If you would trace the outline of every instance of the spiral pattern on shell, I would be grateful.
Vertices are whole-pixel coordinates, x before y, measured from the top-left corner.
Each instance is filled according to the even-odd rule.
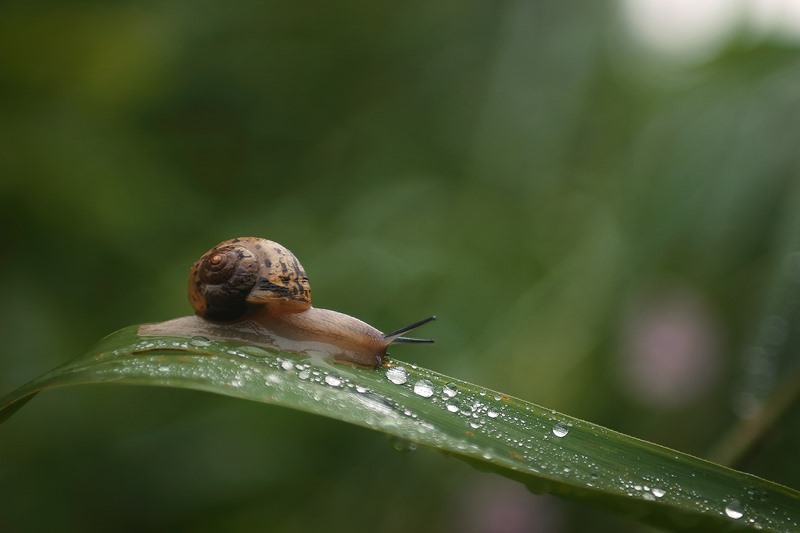
[[[307,309],[311,304],[310,285],[305,271],[293,254],[280,244],[261,238],[245,237],[225,241],[207,252],[192,267],[189,280],[189,299],[198,316],[214,320],[232,320],[243,316],[250,307],[269,304],[284,305],[291,310]]]

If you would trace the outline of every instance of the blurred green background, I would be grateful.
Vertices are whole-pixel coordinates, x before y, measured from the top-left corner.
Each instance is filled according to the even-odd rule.
[[[712,13],[710,27],[681,40],[682,23],[626,2],[500,2],[310,3],[202,2],[4,2],[0,7],[0,249],[0,392],[4,393],[89,348],[97,339],[124,326],[190,314],[184,291],[189,265],[213,244],[235,236],[258,235],[281,242],[297,255],[311,277],[315,306],[341,310],[388,331],[435,312],[441,320],[420,332],[438,339],[434,347],[394,347],[397,357],[670,447],[705,457],[731,424],[757,413],[797,363],[800,283],[800,42],[788,29],[754,25],[747,13]],[[0,531],[345,531],[641,531],[637,525],[553,497],[530,495],[523,487],[423,449],[406,455],[377,433],[285,409],[181,390],[98,386],[48,391],[0,428]],[[798,408],[791,410],[745,470],[797,488],[800,484]]]

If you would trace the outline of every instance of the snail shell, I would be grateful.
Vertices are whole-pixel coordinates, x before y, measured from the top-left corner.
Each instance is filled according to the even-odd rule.
[[[288,312],[305,310],[311,308],[311,289],[305,270],[290,251],[276,242],[259,238],[248,237],[228,240],[209,250],[191,267],[188,291],[189,300],[197,315],[210,320],[230,320],[240,318],[252,307],[267,305],[281,306]]]
[[[334,311],[312,307],[309,280],[301,264],[289,250],[274,241],[252,237],[241,237],[222,242],[207,252],[191,267],[188,290],[189,301],[199,317],[212,322],[237,322],[251,321],[261,326],[270,337],[272,344],[282,350],[301,353],[320,353],[332,356],[337,361],[353,365],[375,368],[381,365],[391,343],[433,342],[432,340],[403,337],[402,334],[436,318],[431,317],[386,335],[359,319]]]

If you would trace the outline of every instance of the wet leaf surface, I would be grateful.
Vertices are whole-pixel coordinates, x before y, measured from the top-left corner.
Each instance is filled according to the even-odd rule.
[[[648,523],[679,530],[729,530],[796,531],[800,522],[800,492],[635,438],[499,393],[390,358],[381,369],[369,370],[332,363],[329,359],[284,353],[253,343],[251,338],[217,340],[196,336],[140,336],[136,325],[114,333],[84,355],[32,381],[5,397],[0,405],[0,422],[6,419],[37,393],[53,387],[94,383],[111,383],[188,388],[284,406],[322,415],[390,434],[399,445],[422,445],[462,459],[477,467],[520,481],[539,494],[545,492],[588,503]]]

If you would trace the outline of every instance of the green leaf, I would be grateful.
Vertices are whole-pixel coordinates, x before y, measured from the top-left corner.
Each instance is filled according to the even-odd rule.
[[[86,383],[113,383],[190,388],[312,412],[389,434],[403,442],[419,444],[468,461],[474,466],[518,480],[537,493],[547,492],[594,505],[644,522],[683,531],[733,530],[794,531],[800,523],[800,492],[562,414],[422,368],[389,358],[381,369],[369,370],[332,363],[329,359],[284,353],[253,342],[252,335],[233,333],[226,339],[191,336],[179,329],[183,336],[171,336],[168,324],[155,335],[140,335],[136,325],[111,334],[86,354],[15,390],[0,402],[0,421],[6,419],[38,392],[49,388]]]

